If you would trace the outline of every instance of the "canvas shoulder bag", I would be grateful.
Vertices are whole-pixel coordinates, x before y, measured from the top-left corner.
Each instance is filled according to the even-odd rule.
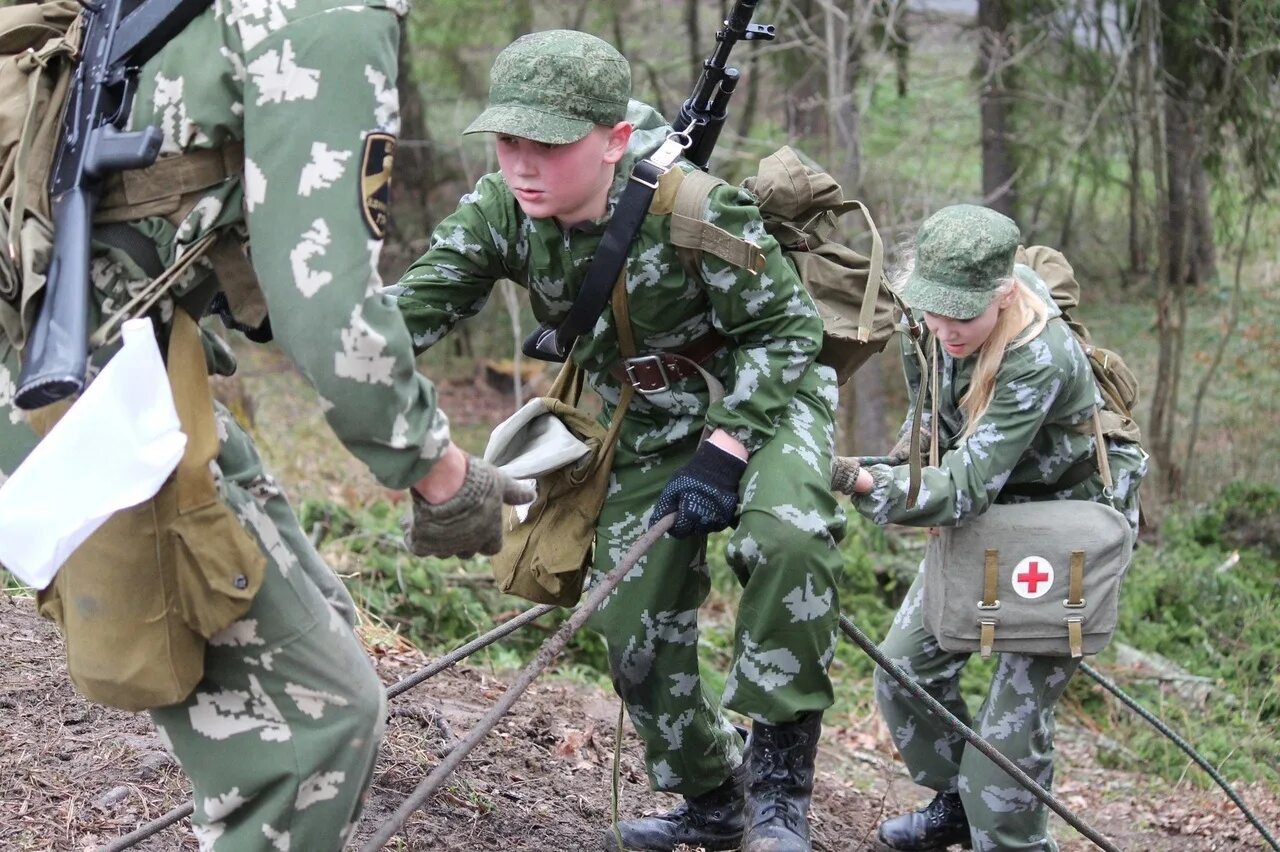
[[[1109,643],[1116,626],[1120,587],[1131,560],[1135,534],[1127,519],[1114,506],[1095,501],[1048,499],[1016,504],[994,504],[962,526],[942,527],[930,539],[925,558],[923,625],[946,652],[978,652],[985,658],[996,652],[1079,657],[1100,652]],[[1095,460],[1104,485],[1104,495],[1110,500],[1113,485],[1100,412],[1095,409],[1092,422],[1096,448]],[[936,343],[931,340],[930,379],[935,423],[939,390]],[[937,464],[939,450],[935,429],[930,448],[931,463]]]
[[[930,539],[925,561],[924,625],[946,652],[978,651],[984,658],[995,652],[1077,657],[1100,652],[1108,644],[1115,629],[1120,588],[1132,554],[1134,532],[1122,513],[1103,503],[1074,500],[1051,500],[1026,503],[995,505],[963,526],[943,528]]]
[[[634,392],[632,385],[623,384],[621,399],[607,428],[591,413],[578,406],[585,377],[572,357],[566,359],[548,395],[539,399],[547,415],[560,421],[562,427],[588,449],[585,454],[575,453],[577,459],[536,477],[537,497],[522,515],[523,507],[506,507],[503,548],[490,559],[498,587],[502,591],[535,603],[572,607],[577,603],[592,562],[596,525],[606,496],[619,429]],[[614,286],[612,300],[616,321],[629,327],[625,286]],[[504,449],[491,444],[485,455],[490,462],[505,462]],[[633,347],[628,351],[628,337],[619,336],[624,355],[635,355]],[[510,419],[524,418],[526,430],[530,423],[524,408]],[[520,439],[514,436],[504,439],[504,445],[519,443]],[[506,431],[501,423],[494,435]]]

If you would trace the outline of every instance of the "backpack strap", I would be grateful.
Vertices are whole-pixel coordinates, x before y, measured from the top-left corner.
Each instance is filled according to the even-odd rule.
[[[114,173],[108,180],[94,217],[96,223],[129,221],[152,216],[171,216],[183,207],[184,197],[206,190],[244,172],[244,147],[242,142],[232,142],[218,148],[198,149],[160,158],[152,166]]]
[[[752,241],[742,239],[707,221],[706,214],[709,196],[716,187],[727,182],[701,171],[691,171],[683,176],[678,185],[671,215],[670,240],[677,248],[696,253],[709,253],[734,266],[757,276],[764,267],[766,259],[760,247]],[[685,255],[696,260],[697,254]]]

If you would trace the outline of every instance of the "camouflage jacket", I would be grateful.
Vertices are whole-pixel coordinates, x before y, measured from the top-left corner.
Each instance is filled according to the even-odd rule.
[[[711,406],[703,378],[694,376],[676,382],[670,391],[633,399],[618,444],[623,454],[649,455],[698,434],[705,423],[726,430],[753,451],[773,435],[778,421],[821,346],[822,325],[814,304],[774,239],[766,234],[754,197],[739,188],[721,185],[709,197],[709,218],[722,228],[759,244],[768,262],[756,277],[707,254],[697,280],[687,276],[669,239],[670,215],[648,214],[630,251],[626,267],[628,305],[638,353],[678,350],[716,330],[728,340],[727,346],[703,365],[726,386],[726,398]],[[564,230],[555,220],[526,217],[498,172],[483,176],[454,212],[436,227],[429,250],[404,274],[397,289],[399,303],[419,349],[433,345],[460,320],[480,310],[498,279],[508,278],[528,289],[534,314],[542,323],[562,320],[581,285],[587,265],[599,244],[609,217]],[[572,355],[606,403],[603,417],[609,418],[622,389],[608,370],[620,357],[614,317],[607,308],[596,326],[578,341]],[[636,158],[652,152],[669,130],[652,109],[633,101],[628,118],[637,128],[610,193],[609,210],[615,203]]]
[[[1046,286],[1028,267],[1018,265],[1014,272],[1048,304],[1050,321],[1034,339],[1006,353],[998,373],[992,402],[974,432],[962,443],[957,441],[968,423],[958,404],[968,388],[977,357],[954,359],[939,349],[939,394],[936,423],[931,417],[930,387],[922,378],[914,349],[904,334],[903,359],[912,411],[919,393],[925,394],[922,424],[937,429],[941,458],[937,465],[923,468],[921,489],[914,505],[907,505],[909,466],[872,465],[867,468],[875,480],[872,492],[853,499],[853,507],[876,522],[924,526],[958,525],[986,510],[994,502],[1025,502],[1032,498],[1003,493],[1008,485],[1054,483],[1077,462],[1093,458],[1092,414],[1101,401],[1086,355],[1054,304]],[[1145,470],[1145,455],[1137,445],[1110,445],[1108,451],[1115,483],[1116,506],[1137,523],[1137,485]],[[1085,499],[1105,502],[1100,475],[1096,474],[1072,488],[1034,499]],[[909,415],[902,434],[913,426]]]
[[[404,488],[423,476],[448,446],[449,432],[431,383],[416,371],[410,338],[394,302],[382,292],[376,266],[382,244],[381,193],[399,124],[396,78],[399,16],[407,10],[407,0],[263,0],[217,0],[143,68],[130,125],[155,124],[163,130],[162,154],[244,143],[244,172],[206,191],[181,222],[157,216],[132,223],[156,242],[162,260],[168,265],[211,229],[232,229],[244,240],[268,305],[275,339],[319,393],[326,418],[338,437],[387,487]],[[102,250],[95,255],[92,270],[101,315],[111,314],[148,279],[123,252]],[[209,270],[202,260],[194,275],[177,288],[177,294],[195,287]]]

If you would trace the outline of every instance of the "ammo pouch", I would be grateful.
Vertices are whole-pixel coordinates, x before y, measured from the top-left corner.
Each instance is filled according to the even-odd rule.
[[[592,560],[596,524],[606,496],[618,431],[633,390],[624,384],[622,399],[607,429],[590,413],[576,406],[584,383],[581,371],[571,358],[561,369],[549,395],[540,399],[549,415],[558,418],[570,433],[589,448],[589,453],[576,461],[537,477],[537,495],[522,521],[514,506],[506,508],[503,548],[490,559],[499,590],[537,603],[571,607],[578,603]],[[502,458],[490,459],[486,450],[486,459],[501,464]]]
[[[1109,642],[1116,625],[1119,590],[1132,553],[1135,534],[1123,514],[1106,504],[1080,500],[1050,500],[1016,504],[997,504],[960,527],[944,527],[930,540],[925,559],[923,622],[943,650],[953,652],[978,651],[985,657],[994,652],[1076,657],[1100,652]]]
[[[78,691],[95,702],[132,711],[177,703],[187,698],[203,676],[206,640],[246,613],[263,581],[266,561],[260,548],[218,496],[210,466],[219,448],[198,325],[180,308],[175,312],[168,353],[168,371],[179,419],[189,441],[175,471],[152,499],[112,516],[69,557],[46,590],[38,594],[39,612],[57,623],[65,638],[69,674]],[[32,425],[45,434],[66,408],[35,412]]]

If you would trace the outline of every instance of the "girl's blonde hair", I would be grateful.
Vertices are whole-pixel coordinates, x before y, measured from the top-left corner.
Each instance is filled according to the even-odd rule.
[[[1011,304],[1000,311],[992,332],[976,354],[977,359],[968,389],[958,403],[966,418],[966,428],[960,439],[961,443],[973,434],[979,421],[989,407],[994,395],[996,378],[1006,353],[1020,347],[1036,337],[1044,329],[1048,319],[1048,308],[1044,301],[1022,281],[1011,275],[1001,283],[995,298],[1000,298],[1013,291],[1015,296]]]
[[[1017,292],[1013,302],[1001,311],[991,334],[976,354],[977,360],[969,386],[959,405],[966,418],[966,429],[960,438],[961,443],[973,434],[979,421],[989,407],[994,395],[996,377],[1006,353],[1026,344],[1041,333],[1048,321],[1048,309],[1043,299],[1013,274],[1001,281],[994,298],[998,299],[1012,291]],[[915,266],[914,245],[898,246],[899,262],[890,274],[890,287],[899,294]],[[921,381],[931,381],[926,375]]]

